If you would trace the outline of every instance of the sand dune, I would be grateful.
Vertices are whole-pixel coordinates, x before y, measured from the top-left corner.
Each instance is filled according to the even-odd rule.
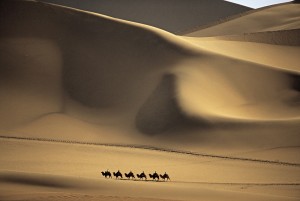
[[[290,47],[291,59],[282,66],[276,62],[259,62],[260,58],[256,58],[257,64],[253,64],[253,56],[249,58],[246,54],[239,58],[236,52],[234,57],[223,56],[221,52],[215,49],[199,47],[195,41],[187,41],[157,29],[98,15],[86,13],[39,3],[29,2],[14,2],[6,4],[21,16],[17,16],[2,12],[6,20],[2,22],[6,28],[2,35],[4,54],[1,60],[12,65],[1,74],[7,76],[9,72],[12,78],[2,85],[6,90],[15,91],[20,87],[25,87],[28,79],[23,75],[18,76],[20,65],[11,62],[16,56],[13,49],[9,52],[6,47],[15,48],[21,45],[25,48],[20,53],[24,58],[24,62],[38,54],[39,65],[30,60],[25,64],[34,70],[25,76],[35,76],[34,68],[47,68],[49,59],[57,62],[51,65],[51,69],[43,72],[45,76],[52,77],[58,80],[44,84],[38,80],[29,90],[42,90],[46,94],[40,93],[41,99],[34,98],[34,103],[28,115],[25,109],[17,108],[18,114],[11,112],[20,99],[19,93],[3,103],[3,125],[21,125],[47,113],[65,113],[88,122],[115,125],[126,118],[127,126],[134,123],[140,132],[153,134],[165,132],[177,126],[183,126],[185,121],[195,124],[195,117],[198,125],[203,127],[220,122],[232,122],[243,120],[297,120],[299,116],[299,109],[296,103],[298,94],[291,84],[295,78],[289,75],[298,72],[296,55],[299,49]],[[38,104],[45,104],[44,98],[50,101],[54,108],[43,107],[44,111],[39,111],[33,108],[41,108]],[[272,55],[281,53],[286,50],[282,48],[276,51],[271,48],[264,48]],[[65,26],[58,32],[49,32],[48,30],[61,24]],[[251,83],[252,77],[259,74],[262,80]],[[89,115],[90,110],[85,107],[98,108],[93,111],[94,115]],[[93,40],[82,39],[81,35],[89,35]],[[13,79],[18,79],[20,84],[16,86],[16,82],[10,83]],[[212,85],[208,82],[212,79],[219,80]],[[38,45],[51,53],[40,51]],[[58,95],[49,94],[49,89],[53,90]],[[23,26],[29,24],[32,29],[28,30]],[[10,27],[9,23],[15,23],[19,26]],[[19,11],[25,5],[26,12]],[[58,69],[55,74],[51,75],[53,69]],[[34,12],[35,7],[39,7],[39,12]],[[33,20],[38,16],[41,21]],[[72,104],[72,101],[78,102],[81,104]],[[56,96],[56,103],[51,99]],[[27,36],[21,39],[18,35]],[[119,32],[111,32],[117,28]],[[265,47],[261,45],[253,49]],[[106,47],[110,47],[111,51],[107,51]],[[51,25],[45,27],[45,22]],[[102,28],[97,30],[97,24]],[[229,48],[238,50],[239,47]],[[61,36],[64,40],[57,40]],[[123,51],[128,48],[132,51]],[[29,81],[34,82],[35,78]],[[32,53],[28,53],[29,48]]]
[[[232,19],[216,25],[202,29],[194,31],[185,35],[190,36],[199,36],[204,37],[213,36],[234,35],[246,33],[260,32],[271,31],[285,30],[298,29],[300,28],[299,19],[299,9],[300,5],[295,3],[277,5],[249,13],[237,18]]]
[[[299,200],[299,166],[300,92],[299,82],[300,70],[298,55],[300,51],[295,33],[289,41],[290,31],[281,31],[275,42],[256,35],[257,41],[251,42],[251,37],[235,36],[229,39],[217,30],[226,30],[223,26],[233,27],[234,34],[243,34],[247,32],[283,30],[298,28],[298,5],[288,4],[257,11],[234,20],[218,25],[214,31],[219,37],[195,37],[177,36],[157,28],[85,11],[32,1],[0,1],[0,135],[0,148],[0,200],[26,199],[31,200],[84,200],[87,194],[89,200],[206,200]],[[98,173],[108,168],[112,170],[158,172],[167,171],[171,176],[172,182],[149,182],[105,180]],[[259,19],[261,27],[254,23],[248,23],[248,29],[235,26],[253,19]],[[113,146],[98,146],[109,144]]]

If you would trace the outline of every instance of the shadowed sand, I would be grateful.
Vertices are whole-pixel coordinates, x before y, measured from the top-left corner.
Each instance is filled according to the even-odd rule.
[[[288,34],[292,41],[297,41],[297,34],[281,32],[275,43],[256,35],[256,42],[246,37],[241,40],[234,38],[229,40],[220,36],[228,34],[215,31],[220,37],[197,37],[177,36],[154,27],[113,18],[99,14],[48,4],[31,1],[0,1],[0,134],[11,138],[0,138],[0,157],[0,199],[5,200],[25,199],[30,200],[85,200],[86,194],[90,200],[160,200],[236,200],[299,200],[299,170],[300,88],[299,46],[293,42],[288,46],[284,35]],[[240,20],[229,27],[238,35],[248,31],[273,31],[297,28],[298,13],[296,4],[287,4],[258,11],[234,20]],[[108,168],[112,171],[118,170],[150,173],[156,170],[162,173],[166,171],[171,175],[171,182],[144,182],[105,180],[99,173]],[[264,20],[266,27],[259,27],[255,24],[248,24],[249,29],[242,29],[238,26],[251,16],[259,16],[260,21]],[[124,146],[96,146],[108,144]],[[137,149],[140,145],[151,149]],[[61,141],[77,143],[57,143]]]

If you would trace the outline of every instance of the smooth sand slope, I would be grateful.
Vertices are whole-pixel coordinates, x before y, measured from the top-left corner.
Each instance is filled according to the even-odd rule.
[[[255,11],[246,13],[240,17],[234,18],[219,24],[198,30],[191,31],[191,32],[185,35],[189,36],[199,36],[204,37],[211,36],[234,35],[246,33],[273,31],[283,30],[298,29],[300,28],[300,20],[299,13],[300,5],[296,3],[285,4],[272,6]]]
[[[286,46],[280,43],[252,43],[244,41],[230,41],[221,37],[202,38],[177,36],[153,27],[117,19],[98,14],[32,1],[0,1],[0,135],[13,138],[0,138],[0,178],[1,186],[0,199],[5,200],[102,200],[198,200],[202,198],[206,200],[299,200],[299,174],[300,86],[299,45]],[[173,180],[169,183],[104,180],[99,172],[108,168],[114,171],[118,169],[125,171],[168,171]],[[73,142],[85,142],[124,145],[116,147],[77,144]],[[37,140],[41,139],[70,141],[74,143],[62,143]],[[152,148],[148,150],[133,148],[132,144]],[[291,25],[290,20],[285,20],[286,27]],[[285,26],[281,20],[279,26]],[[200,154],[187,154],[191,152]]]
[[[70,144],[50,142],[0,139],[2,153],[0,159],[2,163],[0,174],[0,200],[129,200],[230,200],[299,200],[300,181],[299,172],[299,166],[280,165],[256,162],[250,162],[204,157],[199,157],[166,152],[139,149]],[[144,171],[148,173],[155,171],[162,173],[167,171],[172,179],[168,182],[163,182],[105,179],[100,175],[101,168],[115,171],[119,169],[124,172],[132,171],[136,173]]]
[[[157,27],[176,34],[184,33],[188,30],[211,23],[230,16],[242,13],[252,9],[250,8],[221,0],[211,0],[207,1],[203,0],[145,0],[140,1],[136,0],[87,0],[83,1],[79,0],[42,0],[42,1],[75,8],[107,15],[118,18],[141,23]]]

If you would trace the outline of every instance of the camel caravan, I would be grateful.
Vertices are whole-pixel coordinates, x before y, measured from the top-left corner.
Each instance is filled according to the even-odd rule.
[[[166,181],[170,180],[170,179],[169,175],[165,172],[163,175],[156,173],[156,170],[153,174],[149,174],[149,178],[154,181],[159,181],[160,179],[164,181]],[[109,170],[106,170],[101,172],[102,176],[104,176],[106,178],[112,178],[112,174],[116,179],[123,179],[123,175],[119,170],[116,172],[111,173]],[[136,180],[136,178],[137,177],[140,180],[147,180],[147,177],[143,170],[143,172],[139,174],[136,174],[136,177],[135,176],[133,172],[131,171],[128,173],[126,173],[124,174],[127,179],[132,179]]]

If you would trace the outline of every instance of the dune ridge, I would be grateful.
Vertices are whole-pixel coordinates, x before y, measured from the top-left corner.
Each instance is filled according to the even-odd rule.
[[[229,21],[237,19],[243,16],[244,16],[261,11],[265,10],[266,9],[270,8],[287,4],[292,3],[290,2],[288,3],[283,3],[267,6],[255,9],[250,10],[245,12],[230,16],[227,17],[211,23],[206,24],[206,25],[194,27],[189,30],[185,30],[185,32],[180,35],[187,35],[194,32],[211,27],[215,26],[219,24],[225,23]],[[294,1],[293,3],[295,3]]]
[[[188,151],[178,150],[159,147],[152,147],[147,145],[135,144],[107,144],[92,142],[73,141],[71,140],[60,140],[45,138],[34,138],[22,137],[4,136],[0,136],[0,138],[4,139],[23,140],[35,141],[44,142],[63,143],[72,144],[92,145],[101,146],[126,148],[141,149],[149,150],[154,151],[171,153],[180,154],[190,155],[195,156],[211,158],[242,161],[258,163],[264,163],[272,165],[280,165],[289,166],[300,167],[300,163],[294,163],[282,161],[278,161],[266,160],[251,158],[236,157],[232,156],[218,155],[206,153],[200,153]]]
[[[185,34],[187,36],[202,37],[214,36],[235,35],[247,33],[259,32],[274,31],[286,30],[297,29],[299,28],[299,4],[293,3],[286,3],[255,10],[247,12],[238,17],[227,20],[226,21],[214,24],[211,26],[200,28],[189,33]]]
[[[250,8],[229,2],[218,0],[202,1],[204,0],[189,0],[188,2],[180,0],[145,0],[141,1],[129,0],[114,0],[106,1],[100,0],[96,1],[90,0],[83,2],[79,0],[71,0],[73,1],[65,0],[42,0],[45,2],[57,4],[84,10],[104,14],[113,17],[149,25],[166,30],[166,31],[178,34],[182,33],[183,31],[192,27],[209,23],[225,17],[251,10]],[[215,10],[214,15],[208,15],[211,9]]]

